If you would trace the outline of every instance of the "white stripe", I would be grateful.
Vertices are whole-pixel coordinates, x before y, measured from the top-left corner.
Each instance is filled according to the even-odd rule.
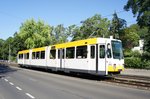
[[[7,79],[3,79],[7,82],[9,81]]]
[[[21,88],[17,86],[16,88],[21,91],[22,89]]]
[[[15,85],[11,82],[9,82],[10,85]]]
[[[28,93],[26,93],[26,95],[33,99],[35,98],[35,97]]]

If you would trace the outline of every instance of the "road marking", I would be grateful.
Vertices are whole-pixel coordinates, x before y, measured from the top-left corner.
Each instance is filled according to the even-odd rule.
[[[26,93],[26,95],[33,99],[35,98],[35,97],[28,93]]]
[[[11,82],[9,82],[10,85],[15,85]]]
[[[16,88],[21,91],[22,89],[21,88],[17,86]]]
[[[3,79],[7,82],[9,81],[7,79]]]

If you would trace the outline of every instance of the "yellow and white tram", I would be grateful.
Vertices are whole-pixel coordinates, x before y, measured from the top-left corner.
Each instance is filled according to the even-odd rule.
[[[124,71],[124,60],[122,48],[122,44],[120,40],[115,39],[111,38],[91,38],[89,39],[81,40],[70,42],[43,47],[20,51],[18,53],[18,64],[22,66],[34,67],[41,68],[46,68],[51,69],[56,71],[60,70],[58,71],[71,72],[69,71],[76,72],[87,73],[99,75],[108,75],[108,73],[120,73],[123,69]]]

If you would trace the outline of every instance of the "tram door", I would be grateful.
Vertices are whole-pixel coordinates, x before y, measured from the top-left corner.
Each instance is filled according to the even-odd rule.
[[[96,66],[96,45],[90,45],[88,48],[89,53],[90,51],[89,64],[89,72],[92,72],[92,70],[95,74]]]
[[[65,62],[63,61],[65,61],[64,58],[65,53],[64,49],[58,49],[58,67],[60,67],[60,70],[64,69]]]
[[[96,53],[98,53],[96,56],[96,72],[103,75],[106,75],[107,72],[105,71],[107,70],[106,65],[106,54],[105,56],[106,50],[106,45],[105,47],[106,44],[105,43],[101,43],[101,44],[98,45],[97,43],[96,48]]]

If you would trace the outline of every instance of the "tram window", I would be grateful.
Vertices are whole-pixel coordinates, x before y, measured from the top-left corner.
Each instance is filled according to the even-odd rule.
[[[19,54],[19,59],[23,59],[23,54]]]
[[[36,54],[34,53],[36,52],[32,52],[32,59],[35,59]]]
[[[66,51],[66,58],[74,58],[74,56],[75,48],[73,47],[69,48],[67,48]]]
[[[63,60],[64,58],[64,49],[58,49],[58,59],[62,58]]]
[[[105,45],[100,45],[100,47],[99,54],[100,58],[105,58]]]
[[[50,59],[55,59],[56,57],[56,50],[50,50]]]
[[[90,54],[91,58],[95,58],[95,46],[91,46],[90,51],[91,53]]]
[[[27,54],[24,54],[24,58],[27,59],[29,59],[29,53],[25,53]]]
[[[41,51],[41,59],[45,59],[45,51]]]
[[[36,59],[40,59],[40,52],[36,52]]]
[[[107,58],[111,58],[112,57],[111,52],[111,47],[109,43],[107,45]]]
[[[82,58],[87,58],[87,46],[78,46],[76,50],[76,58],[79,58],[77,59]]]

